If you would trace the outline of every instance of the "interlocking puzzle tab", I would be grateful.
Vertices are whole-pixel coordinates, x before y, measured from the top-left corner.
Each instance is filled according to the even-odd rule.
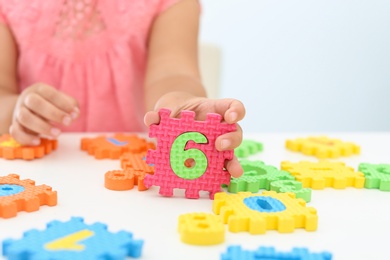
[[[50,153],[57,148],[57,144],[58,146],[57,140],[52,140],[41,138],[41,143],[36,146],[23,146],[15,141],[10,135],[6,134],[0,136],[0,157],[11,160],[16,159],[32,160],[34,159],[41,158]]]
[[[234,151],[235,155],[239,158],[246,158],[250,156],[258,153],[262,151],[263,151],[263,144],[259,142],[252,140],[244,139],[239,147],[237,147]]]
[[[180,215],[179,218],[178,228],[180,235],[182,241],[189,244],[198,245],[211,245],[218,244],[224,242],[225,236],[225,227],[221,220],[218,216],[212,214],[202,213],[187,213],[189,214]]]
[[[349,156],[360,153],[360,147],[354,143],[348,142],[344,142],[338,139],[331,139],[327,137],[323,136],[318,137],[298,138],[294,140],[286,140],[286,148],[292,151],[301,152],[306,155],[311,155],[315,156],[319,158],[337,158],[343,156]]]
[[[34,181],[29,179],[21,180],[19,179],[19,175],[14,174],[10,174],[7,176],[0,177],[0,217],[4,218],[8,218],[15,217],[18,211],[22,211],[31,212],[39,210],[40,206],[44,205],[53,206],[57,205],[57,192],[52,190],[52,188],[46,185],[42,185],[36,186]]]
[[[378,164],[360,163],[358,169],[363,173],[365,177],[365,182],[364,187],[370,189],[378,189],[382,191],[390,191],[390,164]]]
[[[153,148],[155,147],[153,143],[147,141],[143,138],[138,137],[137,135],[116,134],[112,136],[100,136],[93,138],[81,138],[81,150],[87,151],[91,155],[98,159],[110,158],[111,159],[119,159],[121,155],[127,152],[136,153],[146,152],[148,148]]]
[[[146,161],[146,152],[144,153],[127,153],[123,154],[120,158],[121,166],[124,170],[130,169],[133,171],[134,177],[134,184],[138,186],[138,190],[141,191],[147,190],[147,188],[144,183],[145,176],[148,174],[154,174],[154,165],[152,164],[147,164]],[[151,147],[155,149],[155,146]]]
[[[35,229],[24,232],[23,238],[17,240],[9,239],[3,241],[3,255],[9,259],[21,260],[26,259],[38,259],[42,260],[59,259],[78,259],[82,260],[89,259],[125,259],[127,256],[137,258],[141,256],[143,240],[134,240],[132,233],[124,231],[113,233],[109,232],[106,225],[101,223],[95,223],[91,225],[85,224],[83,218],[77,217],[72,217],[70,221],[64,222],[56,221],[48,222],[46,230],[40,231]]]
[[[332,260],[332,255],[330,252],[312,253],[306,248],[294,248],[289,252],[284,252],[278,251],[273,247],[268,247],[262,246],[255,250],[246,250],[237,245],[227,247],[227,252],[221,255],[221,260],[258,260],[262,259],[266,260]]]
[[[237,194],[229,194],[221,192],[216,194],[213,203],[213,212],[218,215],[221,215],[223,222],[228,224],[229,231],[234,232],[247,231],[251,234],[263,234],[268,230],[277,230],[282,233],[286,233],[293,232],[295,228],[304,228],[308,231],[313,231],[317,230],[318,220],[316,209],[307,206],[304,200],[295,198],[295,194],[291,193],[277,193],[273,191],[264,191],[260,194],[253,194],[249,192],[240,192]]]
[[[288,172],[280,170],[273,166],[267,165],[261,161],[239,160],[244,170],[244,174],[239,178],[231,178],[231,182],[228,186],[228,192],[235,193],[243,191],[257,192],[262,189],[270,190],[270,185],[273,181],[282,180],[294,180],[295,178]]]
[[[155,170],[154,175],[146,175],[144,182],[146,187],[155,186],[160,186],[160,194],[164,196],[173,196],[173,189],[178,188],[186,190],[185,194],[186,198],[199,198],[199,191],[209,191],[211,200],[215,193],[221,191],[221,184],[229,185],[230,179],[230,175],[224,168],[225,161],[233,158],[233,150],[220,152],[215,149],[215,141],[217,137],[225,133],[231,132],[236,130],[236,124],[231,124],[221,123],[222,117],[217,114],[208,114],[205,121],[195,121],[195,113],[191,111],[182,111],[179,118],[170,118],[170,110],[166,109],[159,110],[160,120],[159,125],[150,125],[149,137],[153,137],[157,138],[157,150],[148,150],[146,163],[150,164],[154,164]]]
[[[332,187],[336,189],[344,189],[347,187],[363,188],[365,180],[363,173],[359,172],[355,172],[352,167],[348,167],[342,162],[338,162],[322,161],[316,162],[302,161],[298,163],[292,163],[287,161],[281,162],[281,169],[290,172],[296,179],[302,183],[305,188],[309,187],[313,189],[323,189],[326,187]]]

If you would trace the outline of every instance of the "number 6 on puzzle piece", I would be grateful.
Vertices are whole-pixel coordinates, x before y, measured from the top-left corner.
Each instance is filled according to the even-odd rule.
[[[212,200],[215,193],[221,191],[221,184],[230,184],[230,175],[224,168],[225,161],[233,158],[233,150],[225,151],[217,151],[215,145],[215,141],[220,135],[237,130],[235,124],[221,123],[223,117],[218,114],[208,114],[205,121],[195,121],[195,112],[189,111],[182,111],[179,118],[170,118],[171,111],[167,109],[162,109],[159,111],[160,119],[160,123],[155,125],[150,125],[149,137],[157,138],[157,146],[156,150],[148,150],[146,162],[149,164],[154,164],[155,172],[153,175],[146,175],[144,182],[146,187],[156,186],[160,186],[160,194],[164,196],[173,196],[173,188],[186,189],[185,198],[199,198],[199,191],[208,191]]]

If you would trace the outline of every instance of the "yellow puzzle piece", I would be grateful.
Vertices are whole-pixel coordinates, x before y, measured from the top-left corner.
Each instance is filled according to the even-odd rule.
[[[313,231],[317,229],[318,219],[316,209],[311,207],[306,207],[306,202],[302,199],[296,199],[294,193],[277,193],[273,191],[264,191],[260,194],[253,194],[250,192],[240,192],[236,194],[229,194],[222,192],[216,194],[213,203],[213,210],[215,214],[221,215],[223,223],[228,223],[229,231],[234,232],[247,231],[251,234],[263,234],[268,230],[277,230],[282,233],[287,233],[292,232],[297,228],[304,228],[308,231]]]
[[[322,161],[316,162],[302,161],[298,163],[292,163],[288,161],[283,161],[281,164],[281,169],[290,172],[298,181],[302,182],[304,188],[323,189],[326,187],[332,187],[338,189],[344,189],[347,187],[363,188],[365,179],[363,172],[355,172],[353,168],[347,166],[342,162],[338,162]]]
[[[286,148],[292,151],[301,152],[306,155],[311,155],[315,156],[319,158],[337,158],[343,156],[349,156],[360,153],[360,147],[353,143],[348,142],[344,142],[338,139],[331,139],[327,137],[321,136],[319,137],[298,138],[294,140],[287,140],[285,144]]]
[[[211,245],[218,244],[224,242],[225,236],[225,227],[219,217],[212,214],[202,213],[190,213],[188,214],[180,215],[179,220],[178,229],[181,236],[181,240],[186,243],[196,245]]]

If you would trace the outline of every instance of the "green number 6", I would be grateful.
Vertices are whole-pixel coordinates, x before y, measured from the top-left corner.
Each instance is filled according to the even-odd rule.
[[[184,179],[190,179],[188,180],[196,179],[203,175],[207,169],[208,163],[207,158],[203,151],[193,148],[186,150],[185,149],[187,142],[191,140],[197,143],[208,143],[207,138],[202,134],[198,132],[187,132],[178,136],[174,141],[171,148],[170,153],[170,164],[173,171],[176,175]]]

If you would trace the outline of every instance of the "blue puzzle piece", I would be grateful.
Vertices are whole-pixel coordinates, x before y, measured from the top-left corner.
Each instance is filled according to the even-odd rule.
[[[226,253],[221,254],[221,260],[332,260],[332,254],[328,252],[316,253],[310,253],[307,248],[294,248],[289,252],[280,252],[276,251],[274,247],[260,247],[256,250],[251,251],[242,249],[241,246],[229,246]]]
[[[11,260],[23,260],[27,259],[32,260],[49,260],[70,259],[74,260],[97,259],[117,260],[124,259],[129,256],[136,258],[140,257],[143,244],[143,240],[134,240],[132,233],[121,231],[117,233],[110,233],[105,224],[97,223],[90,225],[85,224],[83,218],[76,217],[72,217],[70,221],[64,222],[56,221],[48,222],[46,230],[41,231],[33,229],[28,231],[23,234],[23,238],[18,240],[8,239],[3,241],[3,255]]]

